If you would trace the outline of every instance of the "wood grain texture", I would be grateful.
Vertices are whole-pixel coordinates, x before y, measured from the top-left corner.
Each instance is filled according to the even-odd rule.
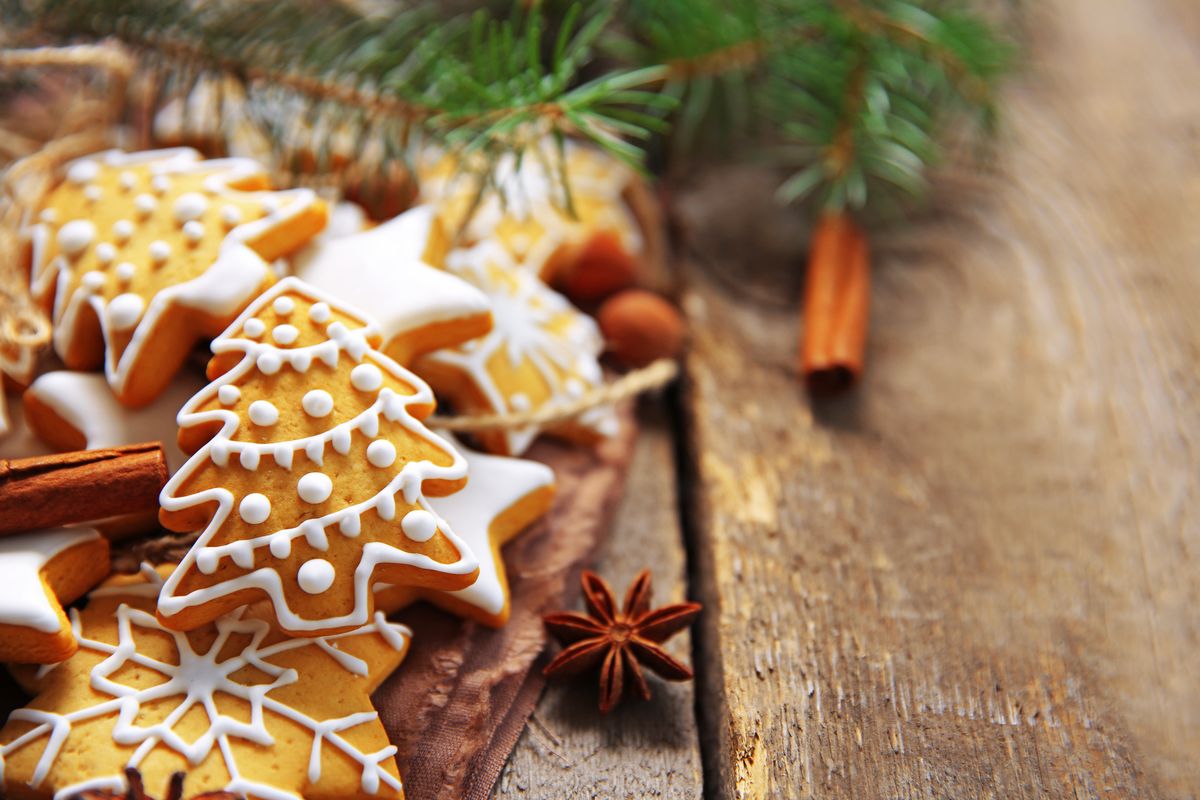
[[[495,798],[665,798],[691,800],[701,797],[702,781],[692,683],[666,683],[651,676],[653,699],[646,703],[631,702],[602,718],[598,712],[596,681],[557,683],[549,685],[497,785]],[[653,571],[655,605],[685,600],[685,557],[678,513],[674,443],[660,399],[649,399],[642,404],[640,436],[610,535],[597,554],[593,566],[621,594],[639,570],[649,567]],[[670,653],[690,664],[692,653],[686,631],[666,644]],[[578,591],[571,592],[572,608],[582,609]]]
[[[1195,797],[1200,790],[1200,615],[1199,395],[1200,313],[1200,54],[1196,6],[1183,0],[1059,0],[1028,6],[1029,68],[1006,97],[1007,127],[992,181],[944,200],[936,214],[874,242],[874,299],[866,381],[855,395],[813,406],[794,377],[795,313],[748,297],[798,297],[798,279],[767,286],[735,255],[694,274],[686,305],[696,342],[685,369],[694,486],[689,495],[701,599],[709,606],[700,631],[710,793],[714,797],[939,798]],[[717,237],[720,226],[743,235],[771,213],[754,209],[706,218],[694,208],[688,229]],[[722,178],[723,193],[735,196],[740,184]]]

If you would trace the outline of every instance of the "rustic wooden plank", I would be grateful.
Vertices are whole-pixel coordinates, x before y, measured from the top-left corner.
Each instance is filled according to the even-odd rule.
[[[660,797],[681,800],[701,797],[701,771],[692,684],[664,683],[652,677],[654,696],[650,702],[626,705],[603,718],[597,713],[597,691],[590,683],[550,684],[496,786],[495,798],[545,798],[549,800],[582,797],[629,798]],[[597,554],[594,567],[621,591],[643,567],[653,570],[656,603],[676,602],[685,598],[685,559],[678,515],[674,441],[660,400],[642,403],[642,428],[623,496],[609,538]],[[691,661],[690,637],[685,633],[667,643],[674,656]]]
[[[686,304],[696,342],[685,369],[695,485],[690,504],[700,596],[710,607],[699,631],[710,787],[713,797],[936,798],[1194,797],[1200,790],[1200,616],[1198,447],[1200,322],[1200,183],[1197,176],[1200,96],[1199,14],[1186,0],[1061,0],[1028,8],[1030,70],[1007,95],[1008,127],[993,181],[943,198],[937,213],[876,244],[868,379],[855,396],[811,404],[794,377],[795,311],[746,298],[797,295],[797,280],[753,274],[758,254],[738,254],[695,277]],[[706,217],[695,206],[688,230],[716,237],[764,229],[771,212],[752,207],[746,187],[724,176],[716,182],[735,202]],[[699,240],[697,252],[723,252]]]

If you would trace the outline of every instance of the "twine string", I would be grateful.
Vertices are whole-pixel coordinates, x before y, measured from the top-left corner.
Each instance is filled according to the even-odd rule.
[[[596,388],[569,402],[554,404],[524,412],[512,412],[500,414],[445,417],[435,416],[425,421],[430,427],[454,432],[468,432],[501,428],[510,429],[544,425],[569,419],[598,406],[610,405],[670,383],[679,373],[678,363],[671,359],[660,359],[647,366],[630,372],[613,382]]]

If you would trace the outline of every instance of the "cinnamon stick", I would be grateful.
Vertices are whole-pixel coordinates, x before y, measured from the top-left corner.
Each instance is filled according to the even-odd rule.
[[[93,520],[158,508],[158,496],[169,475],[161,443],[155,442],[105,449],[70,452],[41,457],[15,460],[0,460],[0,535]]]
[[[811,243],[805,297],[800,369],[809,391],[815,394],[830,394],[846,390],[856,383],[862,373],[869,313],[869,294],[870,284],[868,244],[863,230],[847,213],[823,215],[815,228]]]

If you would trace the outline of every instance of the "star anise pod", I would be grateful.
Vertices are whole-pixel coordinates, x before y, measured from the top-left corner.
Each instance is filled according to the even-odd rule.
[[[128,791],[98,790],[87,790],[70,795],[66,800],[154,800],[154,798],[146,794],[142,777],[139,771],[133,767],[126,767],[125,772],[128,784]],[[174,772],[171,777],[164,800],[183,800],[184,772]],[[213,791],[191,796],[190,800],[243,800],[243,796],[223,791]]]
[[[652,696],[642,668],[644,667],[668,680],[690,680],[693,675],[691,669],[668,654],[660,644],[693,622],[701,610],[700,603],[686,602],[650,610],[651,576],[648,570],[641,572],[630,586],[622,608],[618,610],[613,592],[607,583],[595,573],[585,570],[580,578],[588,614],[561,612],[544,616],[544,623],[551,634],[565,647],[543,671],[549,678],[576,675],[600,665],[600,709],[603,714],[611,711],[629,690],[646,701]]]

